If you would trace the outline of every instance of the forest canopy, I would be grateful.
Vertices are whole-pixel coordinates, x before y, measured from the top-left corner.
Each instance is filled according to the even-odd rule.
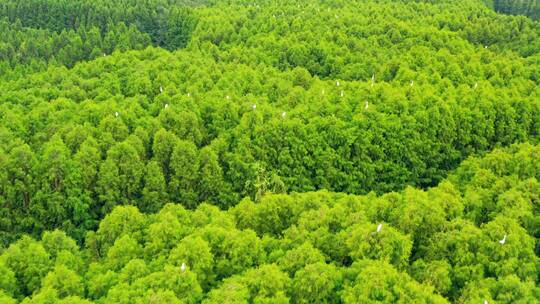
[[[535,303],[540,301],[540,24],[536,1],[369,0],[365,1],[117,0],[0,0],[0,273],[0,303]]]

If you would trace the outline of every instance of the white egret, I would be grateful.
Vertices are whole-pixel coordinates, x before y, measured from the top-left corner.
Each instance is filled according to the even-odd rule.
[[[340,93],[340,97],[344,97],[344,92],[343,89]]]
[[[119,115],[119,113],[117,112],[115,112],[115,117],[118,117]]]
[[[410,86],[412,87],[414,85],[414,81],[412,80],[411,79]]]
[[[336,81],[336,86],[340,86],[340,82],[338,81]]]
[[[286,116],[286,112],[283,112],[281,116],[283,117],[281,118],[285,118]]]
[[[474,88],[475,90],[477,88],[478,84],[479,83],[475,83]]]
[[[160,87],[160,91],[162,94],[163,90],[163,87],[161,85]]]
[[[165,103],[165,108],[168,108],[169,106],[168,102],[166,105]]]
[[[253,104],[252,107],[253,110],[257,109],[256,108],[256,104]]]
[[[367,100],[365,103],[365,110],[368,110],[369,104]]]
[[[185,263],[182,263],[181,267],[180,267],[182,272],[184,272],[186,269],[187,268]]]
[[[380,223],[377,227],[377,228],[376,232],[379,233],[381,232],[383,224],[382,226],[382,223]]]
[[[502,240],[499,240],[499,242],[502,246],[503,245],[506,243],[507,235],[505,234]]]

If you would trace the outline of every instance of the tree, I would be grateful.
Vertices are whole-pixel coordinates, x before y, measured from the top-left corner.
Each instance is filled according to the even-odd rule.
[[[188,236],[180,241],[180,242],[170,253],[169,258],[169,262],[177,267],[181,267],[182,264],[189,265],[190,270],[197,274],[197,279],[200,283],[203,290],[207,290],[210,286],[215,284],[214,263],[214,258],[209,245],[205,240],[199,237]]]
[[[22,296],[27,296],[38,290],[41,285],[41,281],[51,269],[51,262],[50,257],[41,244],[29,237],[23,237],[23,238],[9,247],[0,257],[0,261],[6,266],[15,274],[20,291]]]
[[[178,139],[174,134],[169,132],[164,129],[161,129],[155,133],[154,138],[152,149],[153,159],[161,165],[166,181],[169,181],[170,177],[170,163],[173,150],[176,147]]]
[[[200,173],[197,187],[199,195],[199,201],[208,201],[219,206],[224,208],[227,207],[229,202],[227,196],[229,193],[229,189],[228,184],[224,181],[222,169],[218,161],[218,157],[211,147],[206,147],[200,150],[199,159]]]
[[[359,224],[350,228],[346,242],[350,255],[354,261],[365,259],[379,259],[387,262],[400,270],[407,265],[412,247],[412,243],[409,237],[402,234],[390,226],[383,224],[383,228],[377,233],[378,225],[370,224]]]
[[[338,292],[341,288],[341,284],[340,271],[334,266],[326,264],[322,261],[317,263],[308,265],[296,272],[292,281],[292,298],[295,303],[339,303],[339,299]]]
[[[43,280],[42,287],[44,289],[50,288],[56,290],[59,298],[64,298],[70,296],[82,296],[84,292],[84,286],[81,277],[77,275],[77,273],[62,265],[57,265],[54,269],[45,276]]]
[[[142,191],[142,200],[137,204],[140,210],[144,212],[157,212],[164,204],[167,199],[167,190],[164,177],[160,166],[157,162],[153,161],[149,161],[147,165],[143,179],[144,187]]]
[[[443,298],[433,293],[433,289],[428,286],[423,286],[414,281],[406,274],[398,272],[395,268],[385,262],[365,260],[352,266],[351,273],[349,274],[351,281],[344,289],[342,295],[342,301],[345,303],[378,303],[382,302],[395,303],[408,303],[412,302],[431,303],[449,303]]]
[[[198,190],[197,186],[199,170],[199,155],[196,147],[192,142],[180,140],[176,144],[172,153],[170,161],[171,179],[170,177],[169,187],[172,201],[180,203],[189,208],[195,208],[199,201]]]

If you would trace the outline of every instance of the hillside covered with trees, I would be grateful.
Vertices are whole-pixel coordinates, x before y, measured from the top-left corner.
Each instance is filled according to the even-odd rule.
[[[361,1],[125,0],[0,0],[0,289],[0,303],[100,303],[538,303],[540,299],[540,25],[533,4],[520,6],[533,13],[517,13],[496,8],[506,1],[473,1],[375,0]]]

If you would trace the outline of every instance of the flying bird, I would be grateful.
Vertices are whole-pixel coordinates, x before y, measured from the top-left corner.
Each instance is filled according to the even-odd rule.
[[[165,108],[168,108],[169,106],[168,102],[166,105],[165,103]]]
[[[506,242],[507,235],[505,234],[502,240],[499,240],[499,243],[502,245],[504,245]]]
[[[410,84],[411,88],[414,84],[414,81],[412,79]]]
[[[186,269],[186,264],[184,263],[182,263],[181,267],[180,267],[182,272],[184,272]]]
[[[253,110],[257,109],[256,108],[256,104],[253,104],[252,107]]]
[[[336,86],[340,86],[340,82],[338,81],[336,81]]]
[[[281,118],[285,118],[286,116],[286,112],[283,112],[281,116],[283,117]]]
[[[344,92],[343,89],[340,93],[340,97],[344,97]]]
[[[367,100],[365,103],[365,110],[368,110],[369,104]]]
[[[188,91],[187,96],[190,97],[191,97],[191,95]]]
[[[229,100],[230,98],[229,94],[228,96],[227,94],[226,99]]]
[[[379,233],[380,233],[381,229],[382,231],[382,226],[383,226],[381,222],[377,227],[377,228],[376,232]]]
[[[119,115],[119,113],[117,112],[115,112],[115,117],[118,117]]]
[[[163,87],[161,85],[160,87],[160,91],[162,94],[163,90]]]

